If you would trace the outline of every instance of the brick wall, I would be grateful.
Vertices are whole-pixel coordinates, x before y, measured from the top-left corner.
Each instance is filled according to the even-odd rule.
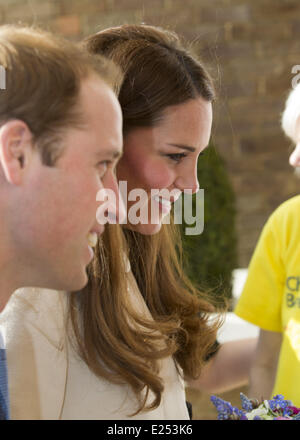
[[[219,91],[219,99],[215,109],[213,135],[219,151],[225,159],[237,196],[239,243],[239,266],[247,266],[262,226],[273,209],[286,199],[298,193],[299,182],[288,165],[290,142],[284,138],[279,125],[280,116],[287,93],[291,86],[291,67],[300,63],[300,5],[298,0],[143,0],[0,0],[0,23],[13,23],[20,22],[40,25],[76,41],[89,34],[106,27],[126,23],[142,23],[160,25],[175,30],[193,42],[195,50],[209,63]]]

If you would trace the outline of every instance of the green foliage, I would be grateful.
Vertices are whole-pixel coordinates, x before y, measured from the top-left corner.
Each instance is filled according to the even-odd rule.
[[[184,231],[187,226],[184,222],[182,228],[183,247],[185,259],[184,263],[186,272],[195,285],[205,291],[209,290],[214,297],[223,304],[224,298],[230,299],[232,295],[232,272],[237,266],[237,238],[235,222],[235,195],[228,176],[223,159],[219,156],[212,143],[198,159],[198,177],[200,188],[204,189],[204,229],[201,235],[185,235]],[[196,212],[196,197],[193,195],[193,216]]]

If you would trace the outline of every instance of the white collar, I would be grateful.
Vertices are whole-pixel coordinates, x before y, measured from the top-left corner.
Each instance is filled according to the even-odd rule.
[[[0,349],[5,349],[5,340],[4,331],[3,327],[0,326]]]

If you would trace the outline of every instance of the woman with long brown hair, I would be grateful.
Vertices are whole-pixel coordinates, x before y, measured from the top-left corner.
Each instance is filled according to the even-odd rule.
[[[96,247],[94,259],[88,270],[89,283],[82,291],[56,296],[46,291],[16,293],[1,323],[6,324],[8,356],[12,360],[21,344],[23,356],[22,365],[11,379],[11,396],[12,418],[113,419],[135,418],[164,419],[188,419],[183,378],[197,379],[205,361],[215,349],[216,334],[221,319],[209,320],[213,308],[207,298],[186,278],[182,269],[179,234],[174,224],[163,224],[163,216],[169,213],[175,198],[152,197],[151,189],[165,189],[178,195],[188,189],[195,193],[198,189],[197,172],[197,157],[204,151],[209,141],[212,120],[213,84],[204,66],[184,48],[175,34],[152,26],[134,26],[126,25],[100,32],[90,37],[83,43],[89,52],[104,54],[119,66],[124,76],[119,96],[123,117],[124,153],[117,167],[117,180],[126,182],[129,213],[133,204],[128,196],[131,190],[142,189],[146,195],[143,207],[156,205],[156,218],[147,217],[145,222],[130,222],[129,216],[125,225],[109,225]],[[15,317],[18,309],[22,319],[9,325],[12,309]],[[26,308],[19,305],[21,297],[27,299]],[[20,333],[28,335],[25,349]],[[26,379],[30,376],[31,389],[26,390]],[[34,311],[39,310],[39,319],[33,319]],[[24,401],[21,396],[27,396],[27,406]],[[48,353],[51,343],[55,349]]]

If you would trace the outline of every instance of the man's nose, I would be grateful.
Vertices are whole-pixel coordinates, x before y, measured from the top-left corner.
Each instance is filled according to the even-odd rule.
[[[121,223],[125,220],[126,216],[125,204],[120,193],[118,184],[117,179],[114,173],[112,171],[110,175],[105,183],[105,188],[112,190],[115,195],[115,203],[113,203],[109,204],[107,208],[108,212],[108,219],[112,219],[112,223]]]

